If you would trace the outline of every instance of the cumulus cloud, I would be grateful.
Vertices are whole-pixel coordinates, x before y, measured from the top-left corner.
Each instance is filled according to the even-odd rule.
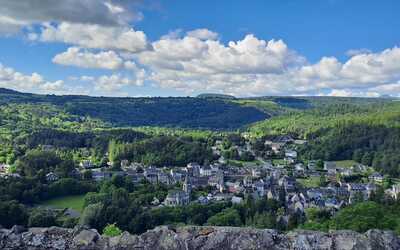
[[[124,27],[110,27],[93,24],[79,24],[64,22],[57,24],[45,24],[41,32],[37,37],[38,40],[48,42],[61,42],[87,48],[124,50],[130,52],[138,52],[147,49],[147,42],[146,35],[141,31],[136,31],[132,28]]]
[[[346,61],[341,63],[336,57],[324,57],[315,64],[310,64],[305,58],[289,48],[282,40],[262,40],[252,35],[247,35],[242,40],[230,42],[226,45],[218,41],[187,35],[181,38],[174,38],[166,37],[152,43],[153,50],[140,53],[138,59],[140,63],[151,69],[150,80],[165,88],[173,88],[188,94],[205,91],[232,94],[240,96],[269,95],[312,95],[323,93],[331,95],[351,96],[377,96],[385,92],[383,86],[387,89],[397,89],[400,83],[400,49],[396,47],[377,53],[372,53],[366,50],[357,52]]]
[[[20,91],[32,91],[46,93],[52,93],[56,92],[63,91],[64,87],[64,83],[61,79],[53,82],[45,80],[41,75],[37,73],[33,73],[30,75],[26,75],[22,73],[16,71],[12,68],[4,66],[0,63],[0,87],[9,88]]]
[[[48,0],[28,0],[24,1],[6,0],[2,0],[0,11],[0,27],[7,25],[11,25],[13,29],[8,29],[8,32],[14,32],[25,25],[46,22],[64,22],[90,24],[96,24],[104,26],[115,26],[127,24],[130,20],[141,19],[142,14],[127,7],[136,0],[126,1],[90,0],[64,0],[60,1]]]
[[[140,79],[141,76],[137,76],[136,78],[131,78],[123,76],[120,74],[113,74],[111,75],[105,75],[101,76],[94,80],[93,85],[94,83],[95,89],[95,90],[100,92],[102,93],[106,93],[111,94],[116,92],[120,92],[123,87],[132,86],[142,86],[143,82]]]
[[[351,49],[347,51],[346,50],[346,55],[350,57],[353,56],[357,55],[362,54],[372,53],[372,51],[368,49],[364,48],[360,48],[362,49]]]
[[[97,53],[93,53],[86,50],[83,50],[77,47],[71,47],[66,51],[62,53],[58,54],[53,58],[53,62],[59,64],[65,65],[74,66],[85,68],[96,68],[114,70],[120,69],[123,65],[123,60],[113,51],[106,51]]]
[[[187,36],[192,37],[194,37],[203,40],[216,40],[218,37],[218,33],[202,28],[204,29],[198,29],[187,32]]]

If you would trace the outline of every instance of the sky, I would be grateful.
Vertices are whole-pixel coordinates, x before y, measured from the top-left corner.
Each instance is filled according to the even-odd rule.
[[[47,94],[80,94],[98,96],[195,96],[201,93],[219,93],[242,97],[272,95],[295,96],[309,95],[328,96],[352,96],[375,97],[386,95],[400,97],[400,0],[254,0],[250,1],[228,0],[77,0],[0,0],[0,87],[9,88],[20,91]]]

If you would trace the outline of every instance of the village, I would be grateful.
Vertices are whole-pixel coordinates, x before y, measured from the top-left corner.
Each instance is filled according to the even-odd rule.
[[[222,142],[217,140],[212,149],[218,160],[207,165],[203,165],[193,162],[181,167],[166,167],[160,168],[126,160],[122,160],[118,172],[109,168],[98,168],[89,160],[83,160],[71,175],[78,179],[90,179],[97,182],[110,179],[114,176],[121,176],[129,178],[135,184],[146,182],[156,185],[160,184],[170,187],[167,197],[162,201],[154,197],[152,204],[153,208],[165,206],[181,206],[193,203],[207,204],[215,202],[230,202],[235,205],[244,202],[244,198],[249,196],[255,199],[271,199],[283,202],[286,215],[297,213],[304,214],[307,208],[313,208],[326,209],[334,213],[346,205],[369,199],[383,184],[385,180],[384,176],[376,172],[370,167],[355,163],[345,166],[335,162],[313,160],[305,162],[300,161],[296,148],[308,142],[304,140],[296,140],[288,136],[280,136],[270,140],[265,140],[264,144],[271,150],[265,153],[266,157],[254,157],[253,161],[237,166],[221,154],[222,148]],[[254,154],[251,144],[247,141],[242,146],[235,145],[231,146],[241,154]],[[400,184],[392,184],[390,188],[385,190],[385,194],[397,200],[400,190]],[[0,168],[0,172],[3,177],[18,177],[18,174],[8,173],[9,166],[2,164]],[[46,175],[46,180],[50,183],[59,179],[55,173],[49,171]],[[279,155],[283,158],[265,159],[272,155]],[[363,178],[353,178],[355,175]],[[114,163],[109,163],[110,167]]]

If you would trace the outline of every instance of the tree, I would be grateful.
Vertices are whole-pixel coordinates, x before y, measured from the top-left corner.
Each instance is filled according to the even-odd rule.
[[[233,208],[228,208],[226,209],[225,209],[221,212],[211,217],[207,220],[207,224],[209,225],[218,226],[235,226],[237,227],[241,225],[240,215],[239,214],[237,210]]]
[[[29,227],[48,227],[57,225],[56,220],[56,219],[53,213],[48,210],[44,209],[36,209],[30,214],[28,224]]]
[[[101,213],[103,208],[103,204],[99,203],[95,203],[97,204],[91,204],[86,207],[83,212],[80,219],[79,224],[81,225],[85,225],[95,227],[97,226],[99,221],[103,218],[101,218]]]
[[[108,224],[103,230],[103,234],[104,236],[113,237],[118,236],[122,234],[122,230],[121,230],[117,227],[115,223],[113,224]]]
[[[344,208],[338,212],[331,223],[331,227],[334,229],[348,229],[353,230],[359,232],[364,232],[372,228],[377,229],[388,229],[393,230],[396,226],[396,222],[386,210],[385,207],[374,202],[363,202]]]
[[[0,224],[5,227],[8,228],[12,227],[14,225],[26,225],[27,223],[28,217],[28,213],[26,207],[21,204],[20,204],[16,201],[3,201],[5,202],[0,202]]]

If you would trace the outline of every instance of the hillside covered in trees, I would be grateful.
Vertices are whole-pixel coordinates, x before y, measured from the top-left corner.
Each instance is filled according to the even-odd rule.
[[[115,126],[160,126],[222,130],[227,130],[236,129],[257,121],[264,120],[270,116],[254,107],[248,107],[244,106],[218,98],[167,97],[139,98],[126,98],[75,96],[40,95],[16,92],[8,89],[0,89],[0,104],[4,105],[15,104],[48,105],[55,109],[80,117],[88,117],[100,120]]]

